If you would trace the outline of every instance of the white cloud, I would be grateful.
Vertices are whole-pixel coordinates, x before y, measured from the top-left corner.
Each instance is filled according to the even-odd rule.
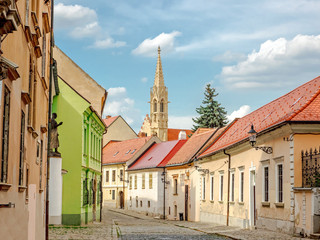
[[[192,118],[195,116],[171,116],[171,114],[168,118],[168,126],[169,128],[186,129],[191,129],[194,123],[192,120]]]
[[[150,57],[156,55],[158,46],[160,46],[162,51],[166,53],[172,52],[175,51],[175,41],[176,37],[181,35],[181,32],[175,31],[174,31],[170,33],[162,33],[152,39],[148,38],[146,39],[135,49],[131,52],[135,55],[141,55]]]
[[[146,81],[147,83],[148,79],[147,77],[143,77],[141,80],[141,82],[145,83]]]
[[[98,22],[94,22],[86,25],[85,26],[77,27],[73,30],[71,31],[70,35],[75,38],[80,38],[91,37],[100,32],[101,30],[100,26],[99,26]]]
[[[240,118],[248,114],[249,112],[250,114],[251,109],[249,105],[245,105],[241,106],[238,110],[233,111],[230,115],[227,115],[227,118],[229,121],[230,122],[236,118]]]
[[[262,43],[258,52],[254,51],[248,55],[246,60],[242,61],[235,65],[224,67],[220,76],[222,81],[228,86],[236,88],[273,88],[282,87],[286,85],[290,85],[295,82],[307,81],[319,75],[320,55],[320,35],[316,36],[310,35],[298,35],[291,40],[287,40],[284,38],[280,38],[274,41],[270,40]]]
[[[135,107],[135,101],[127,96],[127,91],[125,87],[117,87],[113,88],[110,88],[106,91],[108,91],[108,95],[104,111],[103,112],[103,118],[107,115],[115,116],[120,115],[126,120],[128,124],[132,126],[133,128],[137,128],[136,124],[141,124],[140,113],[140,111],[136,108]]]
[[[85,26],[89,24],[91,24],[97,21],[97,16],[96,12],[92,9],[79,5],[65,5],[62,3],[58,3],[55,7],[54,11],[55,17],[55,27],[58,29],[63,28],[78,27]]]
[[[117,48],[121,47],[126,46],[126,42],[122,41],[116,41],[112,38],[111,37],[107,37],[107,38],[103,40],[99,40],[95,41],[95,43],[90,47],[94,48],[103,49],[113,48]]]
[[[213,56],[213,61],[215,62],[230,63],[237,62],[245,59],[246,57],[245,55],[241,53],[237,53],[229,51],[227,51],[222,54],[223,55],[218,55],[214,57]]]

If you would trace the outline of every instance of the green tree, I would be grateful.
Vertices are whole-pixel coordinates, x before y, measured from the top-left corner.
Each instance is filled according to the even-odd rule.
[[[192,119],[195,124],[191,130],[196,131],[199,127],[202,128],[211,128],[222,127],[226,125],[227,123],[226,113],[227,113],[224,108],[225,107],[221,107],[221,104],[217,102],[214,98],[218,96],[218,93],[215,93],[215,89],[211,88],[211,84],[207,84],[204,94],[204,99],[202,102],[203,105],[199,106],[201,107],[196,108],[196,112],[201,116]]]

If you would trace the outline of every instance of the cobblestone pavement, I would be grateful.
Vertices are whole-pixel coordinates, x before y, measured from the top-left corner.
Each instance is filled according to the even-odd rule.
[[[50,227],[49,239],[54,240],[81,239],[89,240],[90,239],[98,240],[107,239],[126,239],[130,240],[141,239],[174,239],[178,240],[183,239],[188,239],[192,240],[201,239],[207,240],[208,239],[240,239],[247,240],[262,239],[269,240],[273,239],[280,240],[297,240],[302,238],[288,236],[290,235],[264,230],[249,230],[206,223],[193,222],[160,220],[133,211],[117,209],[103,209],[103,221],[100,223],[94,223],[84,227]]]

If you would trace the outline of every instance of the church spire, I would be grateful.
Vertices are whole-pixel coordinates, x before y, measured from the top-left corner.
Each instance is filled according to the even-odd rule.
[[[158,56],[156,70],[154,82],[154,86],[164,86],[164,81],[162,67],[160,54],[161,50],[159,45],[158,48]]]

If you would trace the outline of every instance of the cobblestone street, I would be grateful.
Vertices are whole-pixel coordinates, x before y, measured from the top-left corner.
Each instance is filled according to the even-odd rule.
[[[102,223],[94,223],[84,227],[66,227],[50,226],[50,232],[49,239],[55,240],[78,239],[92,239],[96,240],[109,239],[183,239],[246,239],[250,240],[257,239],[297,240],[301,238],[294,237],[284,234],[263,230],[247,230],[211,224],[206,223],[178,221],[165,221],[149,217],[132,211],[116,209],[103,209],[103,219]]]

